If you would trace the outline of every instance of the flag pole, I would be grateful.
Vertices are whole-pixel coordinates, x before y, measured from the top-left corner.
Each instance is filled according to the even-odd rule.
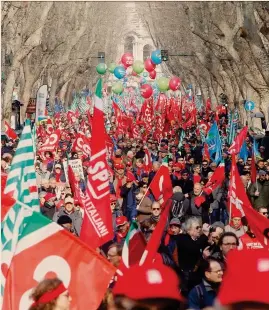
[[[136,206],[137,211],[140,206],[143,200],[147,194],[149,190],[149,185],[145,193],[139,203],[137,207]]]

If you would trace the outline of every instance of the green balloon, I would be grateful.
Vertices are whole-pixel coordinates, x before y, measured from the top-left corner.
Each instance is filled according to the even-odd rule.
[[[112,63],[110,64],[108,69],[110,73],[114,73],[114,69],[118,66],[114,63]]]
[[[159,91],[164,92],[168,90],[169,88],[169,79],[165,77],[163,77],[159,78],[156,82],[157,82],[157,84]]]
[[[144,63],[142,61],[138,60],[136,60],[136,62],[135,60],[133,64],[132,68],[133,66],[133,71],[137,73],[138,74],[142,73],[144,70]]]
[[[96,67],[96,71],[100,74],[102,75],[106,73],[107,68],[106,64],[102,63],[99,63]]]
[[[112,89],[113,93],[117,94],[121,94],[123,91],[123,86],[122,82],[119,81],[117,82],[112,85]]]

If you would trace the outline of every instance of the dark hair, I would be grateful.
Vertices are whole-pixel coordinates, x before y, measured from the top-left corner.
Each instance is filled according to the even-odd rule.
[[[202,272],[205,273],[206,271],[210,271],[211,270],[210,266],[211,262],[215,262],[219,263],[223,268],[223,265],[221,261],[211,256],[209,256],[209,257],[201,261],[200,267]]]
[[[165,298],[155,298],[138,300],[134,300],[129,298],[122,295],[119,295],[114,297],[114,302],[117,310],[118,309],[122,309],[122,310],[126,309],[126,308],[123,302],[126,298],[128,298],[132,304],[127,308],[131,310],[140,309],[146,309],[150,307],[150,306],[154,306],[158,305],[158,308],[164,310],[175,310],[184,309],[182,305],[184,304],[182,303],[177,300]]]
[[[118,243],[112,243],[108,248],[107,253],[109,250],[109,249],[114,247],[116,248],[116,252],[118,256],[122,256],[123,245],[122,245]]]
[[[223,243],[224,238],[227,237],[234,237],[236,240],[236,245],[239,246],[239,241],[238,237],[234,234],[236,233],[230,232],[224,232],[226,233],[222,234],[219,240],[218,244],[220,247]]]

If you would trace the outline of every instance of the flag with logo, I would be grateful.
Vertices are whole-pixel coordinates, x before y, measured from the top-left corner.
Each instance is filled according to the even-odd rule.
[[[5,217],[2,222],[1,233],[1,239],[2,259],[5,263],[7,269],[10,267],[11,261],[16,249],[16,244],[20,233],[23,228],[23,221],[25,217],[29,216],[27,212],[20,206],[25,205],[31,210],[40,212],[39,202],[37,189],[36,174],[34,164],[34,158],[33,143],[31,131],[30,120],[27,119],[11,165],[10,171],[8,174],[4,191],[4,195],[8,195],[6,197],[12,196],[16,202],[14,205],[10,203],[10,209],[6,213]],[[1,279],[1,296],[2,298],[5,286],[5,277],[2,272]]]
[[[98,247],[113,239],[113,235],[112,216],[110,206],[110,196],[109,179],[108,166],[106,158],[107,154],[106,141],[106,136],[104,123],[104,119],[102,95],[102,80],[100,79],[97,84],[96,89],[94,107],[94,116],[92,119],[92,136],[90,144],[91,153],[91,157],[89,161],[89,169],[86,193],[86,198],[84,203],[85,209],[85,213],[82,225],[80,237],[87,244],[94,248]]]
[[[228,134],[228,138],[227,140],[228,144],[231,144],[234,140],[236,136],[238,128],[239,122],[239,113],[237,109],[233,110],[235,111],[230,111],[230,113],[228,115],[228,129],[227,127]]]
[[[5,132],[9,138],[9,139],[13,139],[14,140],[18,138],[17,134],[16,133],[5,120],[4,122]]]
[[[240,150],[239,156],[242,160],[243,158],[244,163],[246,163],[248,156],[248,152],[246,142],[244,141]]]
[[[217,124],[215,121],[214,123],[209,130],[207,135],[206,142],[208,146],[208,150],[210,155],[210,157],[214,162],[218,163],[221,161],[222,155],[221,141]]]
[[[44,278],[57,277],[62,280],[64,284],[68,289],[72,298],[70,310],[74,310],[97,309],[101,302],[110,281],[115,272],[115,268],[92,249],[88,248],[84,243],[57,224],[51,221],[37,212],[33,212],[30,217],[24,218],[21,231],[16,241],[14,255],[8,271],[5,269],[6,259],[7,255],[2,256],[2,271],[7,276],[2,309],[9,310],[27,310],[34,301],[29,298],[32,291]],[[88,294],[82,294],[82,292],[90,292],[90,299]]]
[[[248,198],[241,179],[236,165],[235,155],[233,153],[232,158],[231,177],[229,193],[230,199],[230,212],[233,212],[232,208],[236,208],[240,210],[241,214],[246,217],[249,225],[258,240],[265,248],[269,250],[269,219],[258,213],[252,206]]]
[[[245,140],[247,135],[248,128],[246,125],[235,138],[229,149],[229,153],[232,154],[237,154],[239,153],[242,146]]]

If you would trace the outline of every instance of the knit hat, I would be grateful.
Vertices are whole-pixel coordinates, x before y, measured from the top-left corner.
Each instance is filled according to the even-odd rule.
[[[113,290],[113,295],[122,295],[134,300],[152,299],[159,298],[165,298],[174,300],[183,301],[184,300],[179,290],[179,279],[175,272],[170,268],[160,263],[156,263],[151,265],[144,265],[140,266],[136,265],[129,269],[127,269],[122,277],[119,277]],[[135,279],[138,284],[133,286],[129,284]]]
[[[115,164],[114,168],[115,166],[115,169],[124,169],[125,168],[123,164]]]
[[[169,225],[174,225],[181,226],[181,222],[180,221],[178,218],[174,218],[170,221]]]
[[[66,224],[72,224],[72,220],[69,216],[65,215],[62,215],[62,217],[61,215],[57,221],[57,224],[61,225]]]
[[[231,218],[236,218],[234,217],[242,218],[242,216],[243,216],[241,212],[238,208],[234,207],[232,209]]]
[[[211,226],[211,228],[215,228],[219,227],[223,229],[224,231],[225,226],[222,222],[218,221],[214,222]]]

